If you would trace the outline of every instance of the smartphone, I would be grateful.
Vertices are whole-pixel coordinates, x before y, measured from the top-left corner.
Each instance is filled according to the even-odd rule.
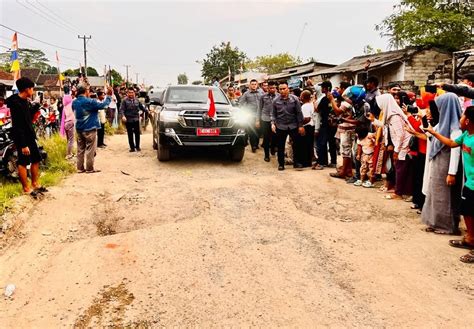
[[[428,120],[426,116],[423,116],[422,119],[422,124],[424,129],[425,127],[425,129],[429,127],[429,125]]]
[[[425,91],[431,93],[437,93],[437,86],[435,85],[425,85]]]
[[[431,121],[433,126],[437,125],[439,122],[439,110],[434,100],[430,100],[432,101],[429,101],[429,106],[432,119]]]

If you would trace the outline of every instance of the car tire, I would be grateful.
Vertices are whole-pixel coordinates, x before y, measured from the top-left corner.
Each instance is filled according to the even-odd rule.
[[[162,145],[158,143],[157,148],[157,157],[160,162],[169,161],[171,156],[170,148]]]
[[[241,146],[239,147],[235,147],[230,149],[230,156],[232,161],[235,162],[241,162],[243,159],[245,152],[245,147]]]

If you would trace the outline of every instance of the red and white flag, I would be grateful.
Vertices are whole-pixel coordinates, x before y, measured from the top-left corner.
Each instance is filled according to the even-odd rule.
[[[213,95],[212,88],[210,88],[208,92],[208,101],[207,103],[209,107],[208,110],[208,116],[214,121],[216,121],[217,118],[215,105]]]

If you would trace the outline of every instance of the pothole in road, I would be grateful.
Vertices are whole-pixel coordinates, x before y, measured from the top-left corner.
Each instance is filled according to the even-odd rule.
[[[115,328],[124,327],[123,318],[125,313],[126,307],[132,303],[135,298],[133,294],[128,291],[124,282],[118,284],[120,285],[109,287],[104,287],[103,290],[99,292],[99,296],[94,299],[92,303],[75,322],[74,328],[85,328],[102,326],[107,327],[111,326]],[[109,322],[104,324],[104,320]]]
[[[121,217],[123,216],[118,215],[116,210],[110,202],[105,202],[102,204],[97,206],[94,210],[94,224],[97,229],[97,234],[100,236],[104,236],[113,235],[117,233],[118,222],[125,218]]]

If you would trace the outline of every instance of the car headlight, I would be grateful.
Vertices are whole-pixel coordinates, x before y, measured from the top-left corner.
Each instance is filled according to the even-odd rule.
[[[235,122],[239,124],[247,124],[251,123],[252,115],[248,112],[244,110],[239,110],[232,113],[232,117]]]
[[[160,118],[158,119],[162,122],[178,122],[178,118],[179,112],[177,111],[162,111],[160,114]]]

